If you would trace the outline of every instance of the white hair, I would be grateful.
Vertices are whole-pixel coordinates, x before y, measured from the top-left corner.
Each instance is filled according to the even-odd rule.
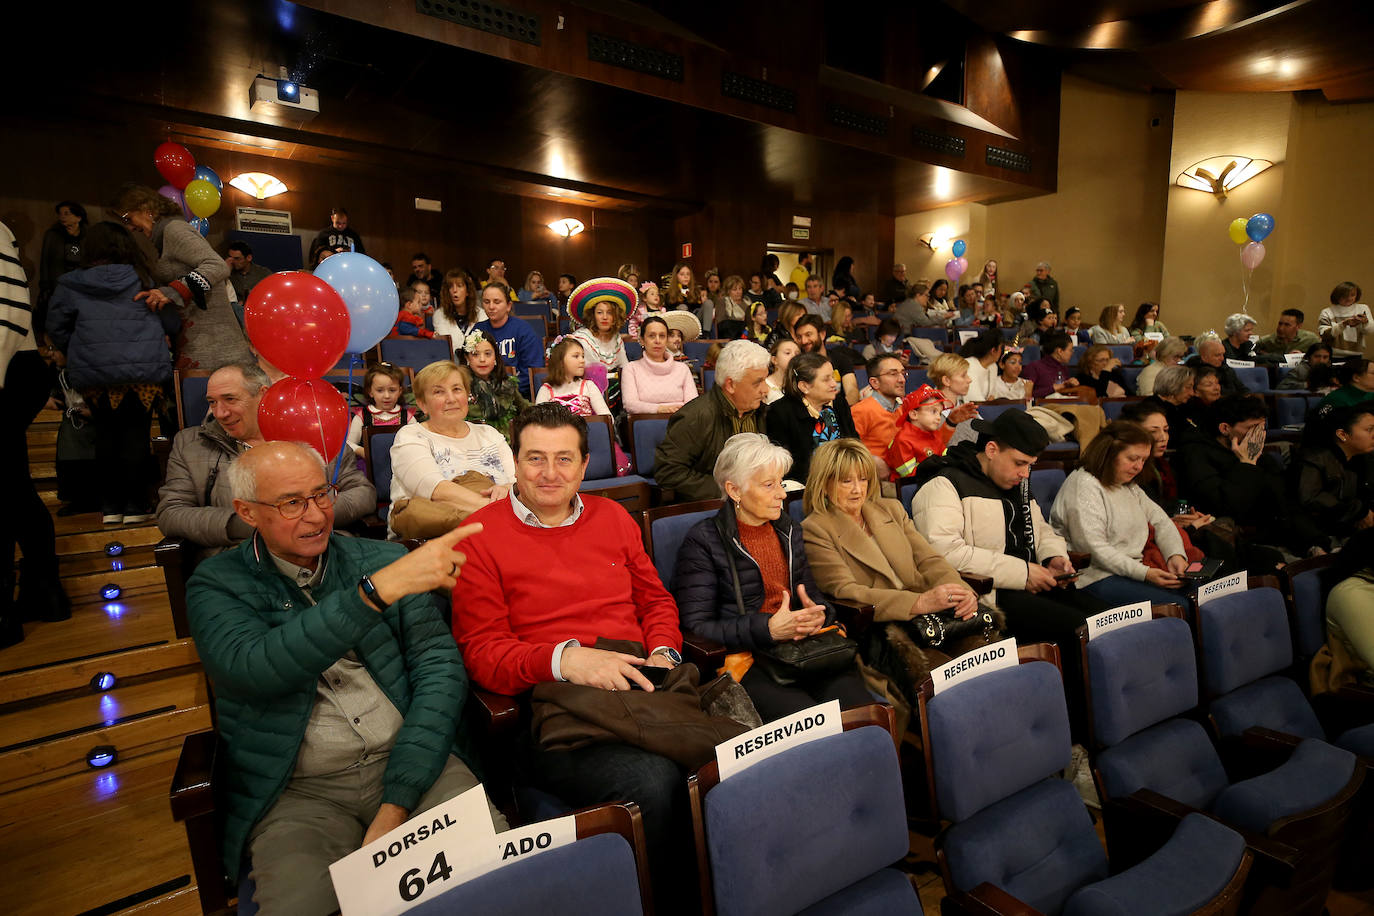
[[[254,502],[257,498],[257,467],[265,461],[279,460],[294,452],[310,458],[328,480],[328,472],[324,460],[314,448],[303,442],[275,441],[256,447],[236,457],[228,467],[227,472],[233,498],[247,502]]]
[[[1167,366],[1159,371],[1155,378],[1154,395],[1161,397],[1173,397],[1178,396],[1195,376],[1194,368],[1178,365],[1173,366]]]
[[[1210,343],[1214,343],[1225,348],[1221,340],[1220,336],[1213,331],[1207,331],[1196,339],[1195,345],[1198,352],[1200,354],[1204,345]]]
[[[1182,357],[1188,351],[1188,344],[1179,337],[1170,336],[1166,338],[1157,345],[1154,356],[1160,361],[1172,357]]]
[[[792,467],[793,458],[788,450],[769,441],[766,435],[755,433],[738,433],[728,439],[717,458],[713,471],[713,477],[723,493],[727,482],[733,483],[742,490],[747,489],[758,472],[767,469],[776,469],[781,477]]]
[[[1257,323],[1254,318],[1244,313],[1233,313],[1225,320],[1224,329],[1227,336],[1237,334],[1242,331],[1246,324],[1256,325]]]
[[[770,360],[769,352],[757,343],[745,340],[735,340],[725,345],[717,356],[715,371],[716,386],[722,385],[727,378],[738,382],[742,380],[747,371],[761,369],[767,372]]]
[[[1051,269],[1051,264],[1047,261],[1041,261],[1036,264],[1036,269],[1043,268],[1047,270]]]

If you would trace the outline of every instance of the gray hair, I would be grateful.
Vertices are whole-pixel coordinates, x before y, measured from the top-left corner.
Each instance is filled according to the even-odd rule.
[[[1177,365],[1164,367],[1155,377],[1154,394],[1159,397],[1176,397],[1181,394],[1187,385],[1195,376],[1194,368]]]
[[[1233,313],[1225,320],[1224,329],[1227,336],[1233,335],[1241,332],[1246,324],[1256,325],[1257,323],[1254,318],[1244,313]]]
[[[1196,346],[1199,356],[1202,352],[1202,348],[1208,344],[1216,344],[1224,349],[1224,345],[1220,337],[1215,332],[1209,331],[1198,337],[1196,341]]]
[[[284,458],[293,453],[308,456],[328,480],[327,466],[318,452],[308,444],[301,442],[273,441],[253,448],[235,458],[228,467],[227,474],[233,498],[247,502],[254,502],[257,498],[257,476],[258,466],[265,462]]]
[[[1036,264],[1036,269],[1045,268],[1043,269],[1050,270],[1052,265],[1047,261],[1041,261]]]
[[[256,361],[244,361],[227,363],[217,368],[215,372],[227,369],[238,369],[243,379],[248,393],[252,395],[270,386],[272,382],[267,374]]]
[[[1181,357],[1188,351],[1188,344],[1179,337],[1170,336],[1161,341],[1157,346],[1155,352],[1155,358],[1161,361],[1167,358],[1174,357]]]
[[[777,467],[779,475],[785,474],[792,467],[793,457],[788,450],[771,442],[765,435],[757,433],[738,433],[728,439],[717,458],[712,475],[723,493],[727,482],[733,483],[744,491],[758,471]]]
[[[738,382],[742,380],[747,371],[761,369],[767,372],[770,360],[769,352],[757,343],[745,340],[735,340],[725,345],[717,356],[715,371],[715,385],[722,385],[727,378]]]

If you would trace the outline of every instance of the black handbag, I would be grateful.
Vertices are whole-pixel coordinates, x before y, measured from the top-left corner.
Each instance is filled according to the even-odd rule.
[[[952,609],[917,616],[911,619],[909,631],[920,645],[926,648],[939,648],[973,635],[982,635],[985,639],[990,638],[997,628],[992,609],[979,605],[977,613],[969,619],[959,619]]]
[[[842,626],[835,624],[798,641],[789,640],[765,649],[753,650],[754,661],[780,686],[793,686],[802,682],[835,675],[853,669],[858,647],[855,641],[848,638]],[[718,518],[716,526],[725,548],[736,601],[737,612],[742,616],[746,613],[738,571],[731,553],[732,545]]]

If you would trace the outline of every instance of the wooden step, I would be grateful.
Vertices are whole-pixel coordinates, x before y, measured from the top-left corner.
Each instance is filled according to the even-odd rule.
[[[35,419],[34,423],[53,424],[60,424],[64,416],[63,410],[58,409],[45,409],[40,411]]]
[[[127,570],[155,566],[155,554],[152,546],[130,547],[126,545],[124,551],[117,557],[106,556],[105,551],[59,556],[59,575],[65,579],[70,577],[109,571]]]
[[[26,430],[26,438],[30,451],[30,457],[33,461],[32,450],[38,447],[55,447],[57,443],[58,428],[54,425],[48,424],[33,424]]]
[[[16,751],[51,743],[109,727],[114,723],[130,722],[178,709],[205,705],[208,701],[205,674],[197,668],[187,672],[142,679],[128,686],[118,685],[105,692],[90,691],[50,702],[32,702],[21,707],[9,707],[0,714],[0,760],[6,759]]]
[[[125,594],[146,587],[161,587],[165,589],[165,578],[161,569],[155,566],[143,566],[116,570],[109,569],[99,572],[71,576],[63,579],[63,585],[68,595],[76,602],[84,599],[105,601],[98,593],[107,584],[117,585]]]
[[[86,596],[74,596],[73,617],[65,621],[28,623],[24,625],[26,640],[0,650],[0,677],[86,660],[178,641],[173,624],[165,584],[156,588],[144,587],[132,591],[111,602],[84,600]]]
[[[100,511],[62,517],[54,517],[55,532],[59,536],[88,533],[120,532],[119,539],[123,540],[123,532],[145,529],[156,530],[155,522],[151,520],[135,525],[104,525]]]
[[[56,480],[56,475],[55,462],[50,461],[41,463],[30,462],[30,475],[33,480],[40,483],[54,481]]]
[[[171,819],[167,792],[180,750],[178,746],[141,756],[125,758],[103,771],[85,771],[4,796],[0,806],[0,860],[6,864],[5,911],[18,916],[84,912],[170,882],[187,883],[142,905],[150,908],[120,910],[163,915],[199,912],[184,828]]]
[[[180,706],[123,722],[82,732],[0,753],[0,791],[10,791],[88,770],[87,755],[93,747],[110,745],[122,756],[135,756],[181,745],[184,735],[211,728],[212,722],[209,703],[203,699],[199,705]]]
[[[60,534],[55,539],[56,552],[60,556],[103,551],[106,544],[112,541],[118,541],[128,547],[155,545],[162,537],[162,533],[152,524],[133,527],[111,527],[105,531],[103,526],[98,526],[101,530],[84,533]]]
[[[98,673],[109,672],[121,680],[198,664],[199,659],[192,639],[183,639],[142,648],[113,652],[78,661],[65,661],[11,673],[0,676],[0,702],[11,703],[88,687],[91,680]]]
[[[56,445],[54,444],[36,445],[30,445],[28,449],[28,455],[31,468],[37,464],[53,464],[55,469],[56,453]]]

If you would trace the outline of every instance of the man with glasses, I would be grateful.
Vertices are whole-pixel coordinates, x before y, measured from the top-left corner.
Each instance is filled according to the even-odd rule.
[[[240,546],[200,565],[187,588],[191,629],[215,695],[227,786],[223,798],[223,864],[235,881],[246,856],[256,904],[264,913],[325,914],[338,910],[328,865],[385,834],[405,821],[479,784],[461,755],[467,677],[433,591],[453,592],[465,559],[457,544],[482,526],[459,527],[408,554],[400,545],[333,534],[335,488],[328,483],[326,464],[314,450],[300,443],[270,442],[255,447],[228,465],[234,512],[254,534]],[[497,831],[507,828],[501,813],[487,803]]]
[[[211,556],[246,539],[253,530],[235,511],[226,469],[235,457],[264,443],[257,422],[257,408],[270,382],[265,372],[254,362],[222,366],[210,376],[205,390],[210,409],[201,424],[184,429],[174,437],[156,512],[157,527],[168,537],[184,538],[200,549],[200,557]],[[337,483],[340,496],[333,511],[338,525],[348,525],[377,511],[376,489],[360,471],[348,445]]]
[[[867,363],[869,391],[859,402],[851,407],[851,415],[860,439],[874,457],[880,480],[887,480],[889,470],[883,458],[896,434],[898,417],[896,412],[905,393],[906,370],[900,358],[890,354],[873,356]]]

